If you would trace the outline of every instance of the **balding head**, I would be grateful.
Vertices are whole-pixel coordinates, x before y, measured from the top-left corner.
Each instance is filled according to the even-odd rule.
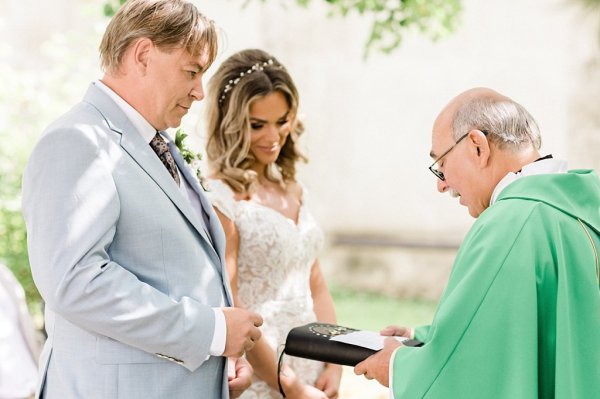
[[[436,119],[433,127],[431,156],[438,161],[431,167],[439,174],[438,187],[439,192],[449,191],[460,198],[460,203],[468,207],[471,215],[476,217],[488,207],[492,192],[496,185],[507,173],[518,170],[538,157],[541,140],[536,122],[526,109],[508,97],[488,88],[478,87],[466,91],[453,98],[444,108]]]
[[[478,100],[499,101],[510,101],[510,98],[503,95],[492,89],[483,87],[477,87],[465,91],[453,98],[448,104],[442,111],[442,113],[449,112],[453,114],[460,108],[471,102]]]
[[[537,151],[541,146],[541,138],[537,124],[534,119],[524,107],[510,98],[492,89],[483,87],[476,87],[468,90],[453,98],[437,117],[436,124],[439,120],[452,130],[452,135],[455,140],[471,129],[477,129],[486,132],[490,141],[500,148],[518,151],[533,146]]]
[[[499,98],[503,96],[491,89],[480,87],[470,89],[452,98],[439,114],[434,123],[435,125],[442,121],[449,123],[453,122],[456,111],[468,103],[478,98],[491,98],[495,97]]]

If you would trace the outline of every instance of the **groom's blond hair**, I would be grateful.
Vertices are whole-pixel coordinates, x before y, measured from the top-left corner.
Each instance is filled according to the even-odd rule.
[[[218,38],[214,22],[206,17],[192,4],[184,0],[129,0],[120,8],[111,20],[105,32],[100,45],[101,66],[106,73],[113,73],[118,71],[124,55],[133,43],[139,38],[148,38],[158,47],[167,51],[178,48],[184,48],[191,54],[195,56],[205,51],[209,54],[206,69],[213,62],[217,54],[218,46]]]

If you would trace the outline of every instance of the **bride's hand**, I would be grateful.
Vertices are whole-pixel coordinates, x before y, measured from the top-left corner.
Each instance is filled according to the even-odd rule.
[[[280,379],[283,390],[287,399],[328,399],[324,393],[315,387],[302,383],[289,366],[284,366],[280,375]]]
[[[325,365],[325,368],[315,383],[315,387],[322,391],[326,394],[329,399],[337,399],[339,394],[339,390],[342,373],[342,366],[329,363]]]

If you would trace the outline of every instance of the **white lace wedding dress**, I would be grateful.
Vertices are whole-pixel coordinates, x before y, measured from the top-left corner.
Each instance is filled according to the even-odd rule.
[[[240,236],[238,259],[238,297],[247,307],[263,316],[264,323],[261,329],[263,335],[276,353],[280,353],[290,328],[316,321],[309,283],[311,267],[323,245],[324,235],[307,209],[306,193],[304,193],[297,224],[277,211],[252,201],[235,201],[233,192],[226,184],[219,180],[209,180],[208,195],[212,202],[222,213],[235,222]],[[323,368],[323,364],[319,362],[288,356],[283,359],[304,383],[313,385]],[[241,397],[247,399],[281,398],[278,392],[269,388],[266,383],[255,379],[252,385]]]

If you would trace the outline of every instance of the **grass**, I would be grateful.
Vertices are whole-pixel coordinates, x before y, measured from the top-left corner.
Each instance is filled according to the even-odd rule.
[[[428,301],[405,299],[396,299],[378,294],[357,292],[333,286],[331,290],[337,313],[338,324],[350,327],[374,331],[378,331],[384,327],[392,324],[410,326],[416,326],[430,323],[434,313],[436,304]],[[389,390],[375,381],[370,381],[361,376],[355,376],[352,367],[345,366],[339,392],[339,399],[389,399]]]
[[[430,323],[434,313],[436,304],[434,302],[410,299],[396,299],[378,294],[357,292],[336,287],[332,287],[331,291],[336,309],[338,324],[354,328],[377,331],[389,325],[419,326]]]

